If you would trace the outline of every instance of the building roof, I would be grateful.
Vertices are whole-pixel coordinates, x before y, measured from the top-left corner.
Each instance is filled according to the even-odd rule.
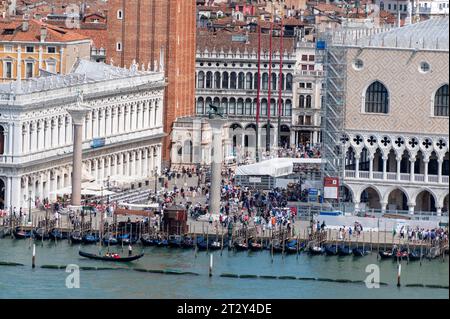
[[[438,50],[449,51],[449,16],[433,18],[422,22],[407,25],[403,27],[398,27],[382,32],[374,32],[369,30],[362,33],[354,32],[346,32],[345,37],[342,35],[334,39],[335,44],[355,46],[393,48],[397,48],[421,50]],[[364,33],[370,33],[367,35]]]
[[[144,70],[140,67],[136,65],[132,65],[129,69],[117,67],[109,64],[94,62],[79,58],[68,75],[50,74],[36,78],[6,83],[0,83],[0,100],[4,100],[6,96],[14,96],[20,94],[26,94],[80,85],[89,83],[93,83],[107,81],[117,79],[133,78],[145,75],[155,75],[155,80],[164,81],[164,74],[160,72],[155,72],[148,69]]]
[[[222,51],[227,52],[231,51],[235,52],[238,50],[243,53],[246,49],[249,52],[258,51],[258,34],[253,32],[249,33],[241,32],[229,32],[225,30],[220,30],[216,32],[198,30],[197,35],[197,50],[204,52],[206,48],[210,52],[214,50],[218,52]],[[295,46],[294,39],[289,37],[285,37],[283,43],[283,50],[291,54],[294,50]],[[265,33],[261,33],[261,49],[264,51],[268,51],[270,46],[269,47],[270,39],[269,34]],[[280,44],[280,38],[274,36],[272,41],[273,51],[275,52],[279,50]],[[241,36],[242,38],[247,37],[248,41],[233,41],[233,36]]]
[[[27,20],[28,24],[28,30],[24,31],[24,20],[0,20],[0,41],[9,41],[32,42],[40,42],[41,36],[41,29],[47,29],[46,38],[45,42],[70,42],[90,39],[88,36],[82,35],[72,31],[48,24],[33,19],[31,20]]]

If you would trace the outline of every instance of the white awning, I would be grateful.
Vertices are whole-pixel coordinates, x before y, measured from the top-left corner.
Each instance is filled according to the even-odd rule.
[[[317,158],[276,158],[253,164],[240,166],[236,169],[236,175],[255,176],[269,176],[276,177],[285,176],[293,173],[293,163],[310,164],[321,164],[323,159]]]

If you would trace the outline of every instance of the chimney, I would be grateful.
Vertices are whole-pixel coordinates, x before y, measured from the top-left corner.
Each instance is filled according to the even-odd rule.
[[[22,23],[22,30],[23,32],[27,32],[29,29],[29,22],[26,20],[25,19]]]
[[[45,26],[42,26],[40,30],[41,31],[40,34],[40,42],[45,42],[46,40],[47,34],[47,30]]]

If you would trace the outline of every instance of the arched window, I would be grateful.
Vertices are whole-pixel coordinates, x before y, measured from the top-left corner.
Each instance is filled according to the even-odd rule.
[[[210,106],[212,103],[212,99],[209,97],[207,97],[205,101],[205,106],[204,113],[208,113],[210,108]]]
[[[219,72],[215,72],[214,77],[214,88],[219,89],[221,88],[221,76]]]
[[[251,99],[246,99],[245,104],[245,115],[251,115],[252,109],[252,103]]]
[[[246,78],[246,88],[247,90],[251,90],[252,89],[252,85],[253,79],[252,73],[247,73]]]
[[[263,99],[261,102],[261,109],[260,111],[261,115],[265,115],[266,117],[267,113],[267,99]]]
[[[197,87],[200,89],[204,89],[205,82],[205,78],[203,70],[202,72],[201,70],[198,74]]]
[[[5,137],[4,127],[0,125],[0,155],[3,155],[4,153]]]
[[[237,76],[235,72],[232,72],[230,76],[230,89],[236,89],[237,80]]]
[[[223,109],[223,110],[225,114],[228,114],[228,100],[226,98],[222,98],[222,103],[221,101]]]
[[[240,72],[238,78],[238,89],[244,89],[245,76],[243,72]]]
[[[449,85],[447,84],[442,86],[437,90],[437,91],[434,98],[434,116],[449,116]]]
[[[254,80],[253,89],[256,90],[258,89],[258,75],[256,72],[253,77]]]
[[[244,104],[243,99],[238,99],[237,106],[236,114],[241,115],[243,115],[243,111],[245,110],[243,110]]]
[[[229,83],[229,77],[228,72],[224,72],[222,76],[222,88],[224,89],[228,89]]]
[[[274,73],[272,73],[271,78],[271,90],[275,90],[273,91],[277,90],[277,75]]]
[[[285,76],[283,73],[281,77],[281,82],[282,90],[285,90]]]
[[[379,81],[375,81],[367,88],[365,96],[365,112],[370,113],[388,113],[389,97],[388,92],[385,86]]]
[[[310,95],[307,95],[306,98],[306,108],[311,108],[312,106],[312,102],[311,104],[312,99]]]
[[[300,95],[299,102],[299,106],[300,108],[304,108],[305,106],[305,99],[304,95]]]
[[[212,72],[207,72],[206,77],[206,88],[208,89],[212,88],[213,76]]]
[[[289,73],[288,75],[287,73],[286,80],[286,90],[288,91],[292,91],[293,77],[291,73]]]
[[[291,100],[286,100],[285,107],[285,111],[283,115],[286,116],[292,116],[292,104]]]
[[[236,112],[236,102],[234,98],[231,98],[229,104],[229,114],[234,115]]]
[[[270,108],[270,112],[271,116],[276,116],[276,103],[274,99],[271,99]]]
[[[263,73],[262,78],[262,89],[264,90],[268,90],[268,75],[267,73]]]
[[[217,96],[215,99],[214,97],[213,104],[215,106],[220,107],[220,100]]]
[[[201,96],[197,101],[197,114],[204,114],[204,100]]]

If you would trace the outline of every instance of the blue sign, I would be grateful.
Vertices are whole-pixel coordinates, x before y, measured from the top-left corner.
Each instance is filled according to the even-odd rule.
[[[308,191],[309,202],[317,202],[318,198],[318,189],[314,188],[309,188]]]
[[[316,43],[316,49],[321,50],[325,50],[326,48],[326,42],[323,40],[318,40]]]
[[[91,148],[97,148],[105,146],[105,138],[96,138],[92,140],[91,144]]]

